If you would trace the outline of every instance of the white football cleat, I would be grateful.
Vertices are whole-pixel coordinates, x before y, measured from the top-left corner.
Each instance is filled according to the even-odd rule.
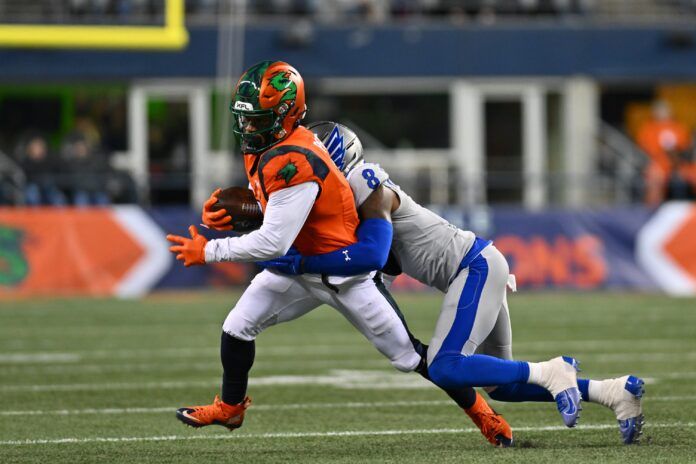
[[[579,419],[581,408],[581,395],[578,387],[577,380],[578,362],[573,358],[564,356],[551,359],[550,361],[539,363],[541,367],[541,378],[539,384],[548,390],[556,400],[557,408],[564,422],[567,427],[574,427]]]
[[[637,377],[631,375],[627,375],[622,377],[603,380],[601,381],[601,396],[602,404],[604,404],[613,410],[616,416],[618,422],[623,444],[633,444],[638,443],[642,432],[642,428],[644,424],[644,416],[642,413],[642,397],[644,393],[644,381]]]

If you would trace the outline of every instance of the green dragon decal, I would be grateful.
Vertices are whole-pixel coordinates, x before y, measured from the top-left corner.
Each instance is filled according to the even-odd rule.
[[[276,180],[284,180],[287,186],[293,177],[298,173],[298,169],[294,162],[290,161],[281,169],[280,169],[276,175]]]
[[[28,263],[21,248],[23,232],[21,230],[0,226],[0,286],[15,286],[21,283],[26,277],[29,271]]]
[[[289,72],[281,71],[283,72],[279,72],[272,77],[269,82],[272,86],[274,88],[280,92],[287,91],[282,95],[281,101],[292,100],[296,99],[297,89],[296,85],[290,78]]]
[[[235,102],[240,101],[239,106],[248,105],[248,107],[242,108],[238,108],[248,111],[253,111],[260,110],[259,101],[259,94],[264,76],[273,61],[263,61],[251,67],[241,78],[232,99],[230,106],[230,110],[235,110]],[[287,101],[293,101],[297,95],[297,84],[290,79],[290,73],[286,71],[279,71],[270,78],[269,85],[282,94],[280,102]]]

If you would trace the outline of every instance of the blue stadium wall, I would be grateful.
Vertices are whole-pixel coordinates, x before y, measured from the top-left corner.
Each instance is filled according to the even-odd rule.
[[[692,25],[655,27],[554,25],[514,26],[468,26],[464,28],[445,25],[336,27],[316,26],[307,40],[298,42],[287,36],[287,29],[276,26],[249,26],[246,31],[244,66],[265,59],[283,59],[292,63],[307,77],[444,76],[559,76],[581,74],[604,80],[621,79],[696,79],[696,27]],[[113,79],[186,77],[207,78],[216,75],[218,31],[214,28],[190,28],[190,44],[181,52],[149,52],[0,49],[0,80],[83,80],[87,78]]]

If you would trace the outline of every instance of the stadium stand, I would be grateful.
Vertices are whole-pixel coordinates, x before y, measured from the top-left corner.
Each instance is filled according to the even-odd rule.
[[[446,18],[451,21],[474,19],[490,20],[505,19],[564,17],[630,20],[676,19],[681,15],[696,15],[696,2],[691,0],[453,0],[256,0],[246,2],[243,8],[250,17],[257,17],[297,15],[323,21],[335,22],[350,19],[377,21],[436,18]],[[165,3],[159,0],[49,0],[41,2],[27,2],[20,0],[3,0],[0,4],[0,15],[4,22],[17,23],[35,22],[66,23],[96,22],[101,23],[146,23],[161,22]],[[190,22],[215,22],[218,15],[242,10],[243,0],[186,0],[185,7]]]

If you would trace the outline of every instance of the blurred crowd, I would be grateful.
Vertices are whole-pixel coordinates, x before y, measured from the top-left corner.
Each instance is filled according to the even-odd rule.
[[[469,17],[490,18],[500,15],[549,15],[582,14],[588,13],[594,7],[596,0],[260,0],[253,2],[252,13],[269,15],[278,14],[296,14],[307,15],[323,21],[336,21],[346,17],[356,17],[375,22],[425,15],[430,16],[448,16],[450,20],[465,19]]]
[[[51,150],[48,139],[41,132],[29,131],[21,138],[13,154],[0,153],[0,204],[22,204],[28,206],[76,206],[107,205],[115,202],[136,203],[137,199],[135,184],[128,173],[112,168],[109,163],[107,154],[101,150],[97,140],[88,131],[74,130],[65,137],[58,151]]]
[[[635,140],[648,157],[648,162],[644,173],[645,177],[645,200],[650,205],[657,205],[666,200],[696,200],[696,148],[692,134],[686,124],[675,119],[669,106],[665,101],[656,101],[653,105],[651,118],[640,126]]]
[[[274,16],[299,15],[325,21],[337,20],[349,17],[374,21],[379,21],[416,15],[479,16],[506,15],[554,15],[586,13],[592,10],[598,0],[245,0],[245,10],[249,15],[270,15]],[[41,17],[49,21],[73,21],[83,19],[93,21],[157,21],[163,18],[164,0],[47,0],[32,3],[21,0],[2,0],[0,4],[0,14],[10,19],[15,18],[19,21],[33,17]],[[185,0],[188,19],[238,11],[244,0]]]
[[[484,22],[492,22],[499,18],[545,16],[557,17],[587,15],[633,16],[669,13],[673,16],[696,13],[696,0],[641,0],[639,6],[633,0],[185,0],[187,21],[216,21],[219,14],[234,13],[244,10],[251,19],[272,17],[280,19],[288,16],[301,17],[322,22],[335,22],[353,19],[358,21],[379,22],[402,19],[446,17],[449,21],[460,22],[472,19]],[[47,22],[146,23],[160,23],[164,21],[164,0],[44,0],[40,2],[27,2],[23,0],[0,0],[0,16],[12,22],[42,21]]]

